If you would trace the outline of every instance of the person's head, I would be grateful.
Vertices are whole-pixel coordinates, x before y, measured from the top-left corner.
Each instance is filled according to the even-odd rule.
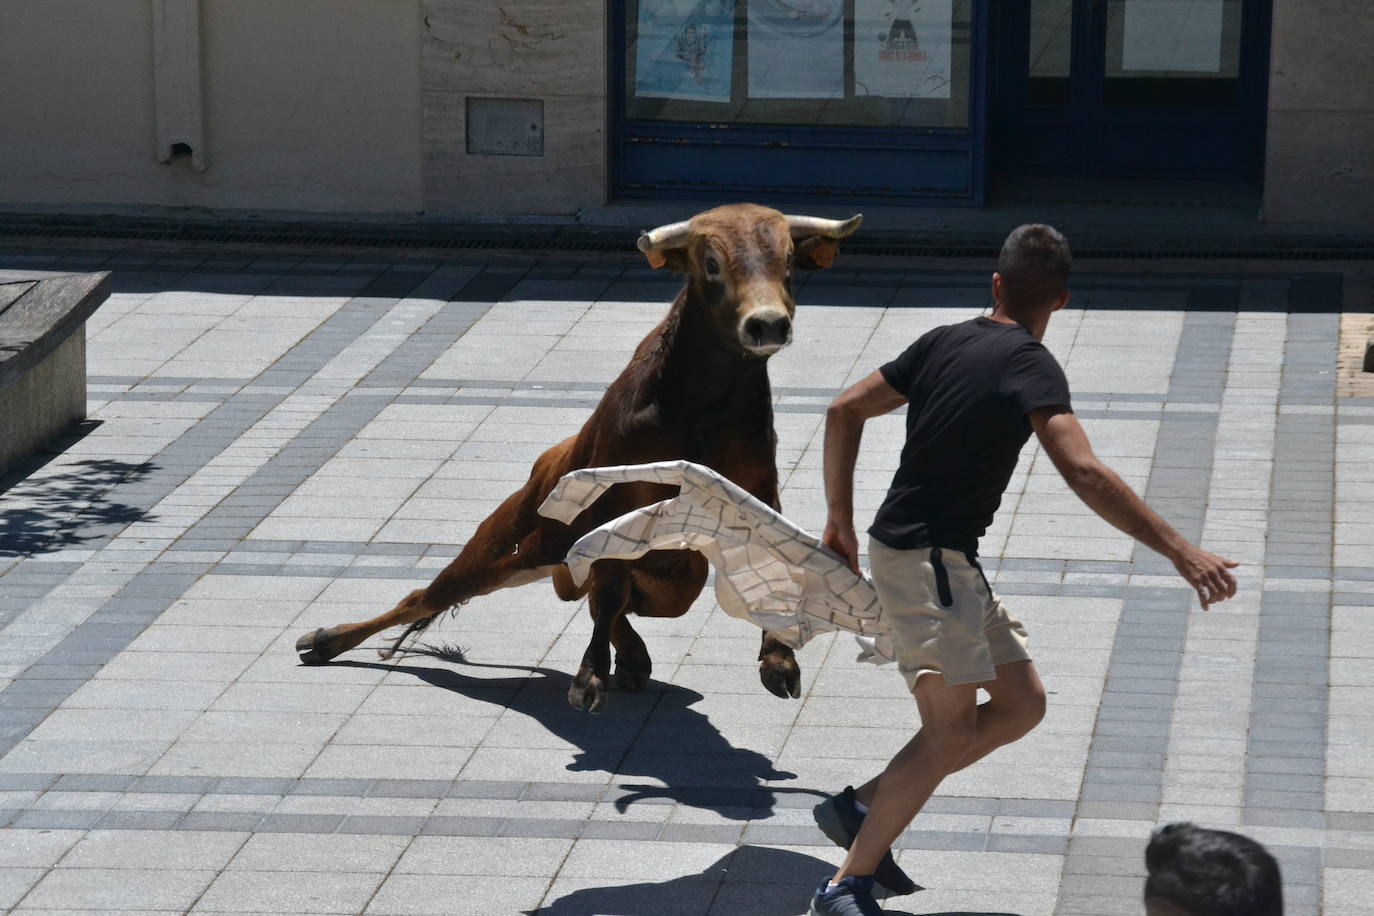
[[[1052,227],[1044,224],[1024,224],[1013,230],[1002,246],[993,280],[993,295],[996,302],[1009,316],[1024,321],[1046,316],[1066,305],[1069,297],[1067,282],[1072,260],[1069,244],[1062,234]]]
[[[1163,826],[1153,834],[1145,853],[1148,876],[1143,890],[1147,916],[1283,916],[1281,875],[1277,862],[1260,843],[1235,833],[1200,828],[1190,823],[1177,823]]]

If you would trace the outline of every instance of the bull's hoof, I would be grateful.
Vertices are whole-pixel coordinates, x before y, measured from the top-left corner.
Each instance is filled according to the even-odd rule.
[[[603,680],[588,668],[583,668],[573,680],[568,693],[569,704],[576,710],[597,713],[602,711],[607,701],[608,690]]]
[[[337,640],[332,628],[321,628],[304,635],[297,640],[296,649],[303,664],[310,665],[321,665],[328,662],[344,650],[337,645]]]
[[[632,654],[617,653],[613,682],[617,690],[632,693],[643,692],[649,685],[652,668],[652,664],[646,653],[639,658]]]
[[[648,671],[640,671],[624,666],[617,666],[614,675],[614,682],[616,690],[628,693],[641,693],[648,687],[650,680],[650,675]]]
[[[798,698],[800,694],[800,671],[795,659],[771,660],[766,658],[760,662],[759,671],[761,683],[771,693],[781,698]]]

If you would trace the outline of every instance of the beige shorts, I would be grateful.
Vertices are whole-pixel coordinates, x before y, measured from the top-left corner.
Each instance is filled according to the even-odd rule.
[[[896,550],[870,537],[869,554],[872,577],[887,621],[892,625],[898,665],[912,691],[923,673],[941,673],[949,686],[996,680],[997,665],[1029,659],[1026,631],[991,590],[980,569],[959,550],[932,548]]]

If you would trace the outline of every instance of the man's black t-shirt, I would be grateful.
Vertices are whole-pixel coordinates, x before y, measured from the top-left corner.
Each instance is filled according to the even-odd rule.
[[[880,367],[884,380],[908,398],[907,438],[893,482],[869,532],[881,542],[897,550],[938,545],[975,554],[978,540],[991,522],[1031,429],[1027,414],[1038,408],[1053,405],[1071,406],[1068,382],[1056,359],[1025,327],[981,317],[958,324],[941,327],[926,333],[896,359]]]

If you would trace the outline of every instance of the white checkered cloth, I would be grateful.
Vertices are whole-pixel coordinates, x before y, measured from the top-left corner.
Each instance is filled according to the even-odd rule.
[[[773,632],[784,643],[796,649],[820,633],[841,630],[855,634],[861,648],[859,659],[881,665],[895,660],[892,638],[870,578],[855,573],[815,537],[732,482],[706,467],[681,460],[638,465],[583,469],[564,475],[538,510],[543,515],[569,524],[615,483],[638,481],[680,486],[680,495],[626,513],[586,534],[574,544],[565,560],[576,582],[584,583],[595,561],[605,558],[635,559],[654,549],[689,549],[699,551],[716,569],[716,599],[724,611]]]

